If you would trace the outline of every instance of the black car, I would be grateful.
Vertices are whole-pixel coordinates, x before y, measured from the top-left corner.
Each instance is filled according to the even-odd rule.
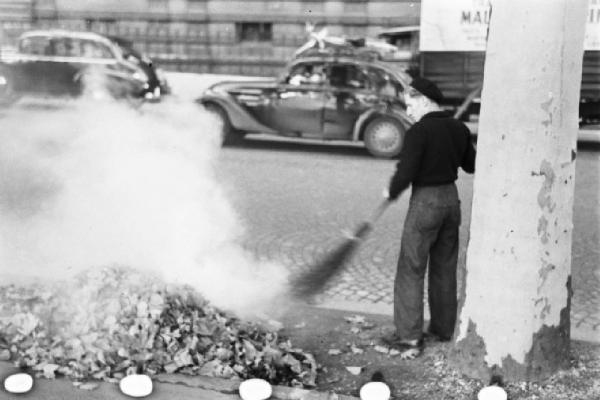
[[[384,62],[369,54],[354,52],[334,51],[305,53],[292,61],[279,78],[249,81],[222,82],[212,86],[197,100],[222,121],[224,144],[237,141],[248,133],[267,133],[284,136],[328,140],[363,141],[370,152],[377,157],[393,157],[399,153],[403,145],[404,133],[413,121],[407,116],[402,94],[412,78],[395,64]]]
[[[87,92],[93,96],[107,94],[116,98],[155,100],[160,99],[162,92],[161,83],[152,64],[138,54],[134,55],[132,49],[108,37],[90,32],[79,32],[59,30],[37,30],[24,33],[19,38],[15,53],[1,56],[0,73],[4,78],[4,96],[13,98],[25,94],[60,96],[79,96]]]
[[[161,95],[170,94],[171,90],[164,73],[161,69],[156,67],[153,62],[149,57],[135,49],[132,41],[118,36],[107,36],[110,40],[120,47],[124,58],[128,61],[132,62],[140,67],[148,77],[149,85],[154,88],[154,96],[157,100]]]

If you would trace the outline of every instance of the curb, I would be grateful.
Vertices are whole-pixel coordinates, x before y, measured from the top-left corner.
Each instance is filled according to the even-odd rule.
[[[233,380],[204,376],[191,376],[180,374],[159,374],[152,377],[153,385],[153,393],[146,398],[158,400],[176,399],[221,400],[234,400],[239,399],[238,390],[242,380]],[[52,379],[36,378],[32,392],[21,394],[10,394],[0,387],[0,399],[8,398],[36,400],[59,399],[63,400],[88,398],[105,400],[128,399],[132,398],[121,393],[117,384],[103,381],[89,381],[97,385],[94,389],[84,390],[76,388],[69,379],[64,378]],[[325,392],[273,385],[273,393],[270,399],[277,400],[360,400],[355,397],[329,392]],[[10,375],[22,371],[9,362],[0,362],[0,377],[2,381]],[[192,389],[192,393],[178,393],[176,387]]]
[[[163,383],[184,385],[189,387],[219,392],[225,394],[237,394],[241,381],[219,378],[203,376],[191,376],[179,374],[159,374],[153,378],[157,382]],[[350,396],[338,394],[334,392],[319,392],[311,390],[272,385],[273,393],[270,399],[283,400],[359,400],[358,398]]]

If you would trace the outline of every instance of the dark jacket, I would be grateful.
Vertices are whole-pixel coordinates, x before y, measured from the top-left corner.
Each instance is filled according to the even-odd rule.
[[[470,138],[470,132],[466,125],[450,116],[445,111],[435,111],[425,115],[406,132],[405,141],[403,148],[400,154],[395,173],[391,180],[389,190],[390,199],[396,199],[412,182],[412,186],[430,186],[441,185],[455,182],[458,175],[458,167],[462,167],[466,173],[474,173],[476,152]]]

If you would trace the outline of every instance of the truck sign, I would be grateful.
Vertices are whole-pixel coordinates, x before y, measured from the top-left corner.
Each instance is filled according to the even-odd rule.
[[[457,51],[471,52],[476,51],[485,51],[488,27],[493,7],[493,0],[422,0],[421,5],[420,40],[420,52]],[[589,9],[584,46],[584,50],[600,50],[600,0],[589,0]]]

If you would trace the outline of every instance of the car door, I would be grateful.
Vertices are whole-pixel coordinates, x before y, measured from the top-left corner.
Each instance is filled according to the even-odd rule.
[[[320,137],[322,133],[322,125],[326,83],[325,64],[308,62],[294,66],[287,77],[278,83],[264,109],[265,113],[263,117],[267,125],[284,134],[301,134],[306,137]],[[303,79],[297,78],[301,75],[305,75]]]
[[[46,76],[48,92],[54,95],[60,95],[77,94],[76,79],[78,71],[78,65],[77,61],[79,54],[78,43],[71,38],[66,36],[57,36],[52,38],[53,56],[51,61],[47,65]]]
[[[52,58],[52,49],[50,39],[47,35],[37,35],[35,36],[28,36],[21,39],[17,46],[18,50],[15,62],[10,64],[11,77],[14,90],[21,93],[47,93],[45,72],[48,64]]]
[[[80,87],[80,90],[85,90],[88,94],[97,95],[102,95],[108,93],[114,94],[118,97],[126,91],[125,86],[113,80],[106,74],[108,66],[115,65],[117,61],[114,54],[106,44],[90,39],[77,39],[78,56],[72,63],[76,72],[75,80],[85,87]]]
[[[368,75],[365,70],[360,65],[351,63],[335,63],[329,70],[329,77],[330,89],[327,94],[325,100],[324,112],[323,135],[325,139],[351,139],[354,126],[359,116],[377,102],[378,98],[376,93],[373,88]]]

